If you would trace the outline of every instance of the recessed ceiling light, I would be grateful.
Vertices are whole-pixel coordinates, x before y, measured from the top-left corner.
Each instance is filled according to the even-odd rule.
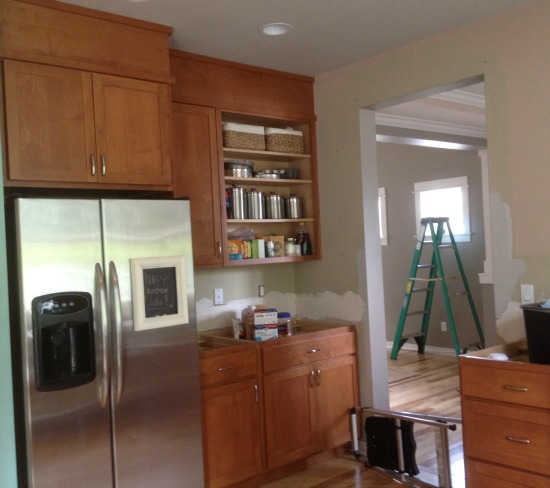
[[[261,32],[266,35],[273,36],[277,36],[286,34],[294,27],[287,23],[270,23],[262,26],[261,28]]]

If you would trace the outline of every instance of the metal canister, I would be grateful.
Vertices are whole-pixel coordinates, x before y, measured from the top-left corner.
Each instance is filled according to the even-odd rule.
[[[231,217],[234,219],[246,219],[247,217],[245,202],[245,192],[244,188],[236,186],[232,186],[229,190],[230,207],[231,211]]]
[[[271,219],[282,219],[284,214],[283,213],[283,200],[281,196],[273,192],[266,196],[266,218]]]
[[[285,199],[285,208],[286,218],[293,219],[298,219],[303,217],[303,199],[293,194],[289,194],[291,195]]]
[[[246,194],[248,217],[250,219],[265,219],[265,210],[264,193],[255,189],[256,188],[251,188]]]

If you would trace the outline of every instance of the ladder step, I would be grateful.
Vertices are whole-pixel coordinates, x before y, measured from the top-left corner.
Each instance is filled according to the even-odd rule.
[[[418,332],[414,332],[406,334],[404,334],[401,336],[401,340],[404,342],[410,338],[417,338],[425,336],[426,334],[420,331]]]
[[[434,278],[425,278],[411,277],[408,279],[415,281],[429,282],[438,281],[442,281],[442,279],[438,277]]]
[[[430,289],[427,287],[424,287],[420,288],[413,288],[411,291],[411,293],[422,292],[426,292]]]
[[[439,249],[449,248],[453,248],[454,246],[451,244],[441,244],[437,247],[439,247]]]
[[[429,264],[418,264],[417,267],[419,269],[431,268],[435,268],[435,265]]]

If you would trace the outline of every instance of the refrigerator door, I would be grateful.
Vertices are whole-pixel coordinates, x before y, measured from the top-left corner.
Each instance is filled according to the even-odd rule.
[[[19,310],[23,367],[23,398],[25,409],[25,426],[27,445],[28,483],[30,488],[59,488],[85,486],[100,488],[112,488],[109,406],[105,396],[107,385],[104,329],[106,314],[105,296],[94,272],[96,264],[102,262],[100,214],[98,201],[35,199],[18,199],[15,203],[15,228],[18,258]],[[75,341],[81,336],[87,338],[87,351],[95,349],[95,373],[74,382],[69,376],[86,362],[82,352],[68,352],[61,347],[65,332],[70,341]],[[41,362],[34,353],[35,333],[44,324],[44,340],[40,351],[58,361],[51,364],[46,379],[57,374],[64,375],[68,382],[49,381],[39,392],[35,364],[42,369]],[[67,302],[68,306],[73,306],[73,299],[45,299],[40,301],[42,314],[35,313],[35,332],[33,326],[32,302],[35,297],[52,295],[59,297],[76,296],[76,302],[81,301],[81,314],[56,314],[56,310]],[[93,315],[95,337],[91,338],[86,328],[88,320],[82,317]],[[93,314],[85,310],[91,296]]]
[[[198,366],[191,235],[188,201],[128,200],[101,200],[105,266],[109,268],[108,288],[111,299],[111,318],[113,338],[112,385],[113,437],[116,483],[117,488],[165,488],[204,487],[203,474]],[[160,318],[152,316],[143,321],[146,311],[151,309],[146,293],[157,293],[171,304],[177,304],[178,309]],[[169,280],[166,289],[177,290],[177,296],[166,295],[160,285],[153,289],[145,283],[147,278],[156,279],[150,268]],[[135,298],[142,301],[138,319],[134,322],[134,310],[139,304],[133,301],[132,287],[136,288]],[[178,279],[169,278],[170,271],[178,271]],[[132,277],[132,262],[140,264]],[[171,325],[174,317],[179,321],[176,325]],[[145,326],[137,326],[140,320]]]

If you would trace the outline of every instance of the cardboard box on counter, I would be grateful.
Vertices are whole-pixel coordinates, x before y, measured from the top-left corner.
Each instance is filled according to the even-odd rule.
[[[259,341],[278,338],[278,322],[276,309],[268,308],[258,308],[254,310],[248,311],[243,318],[243,323],[246,333],[246,338],[250,340]]]

